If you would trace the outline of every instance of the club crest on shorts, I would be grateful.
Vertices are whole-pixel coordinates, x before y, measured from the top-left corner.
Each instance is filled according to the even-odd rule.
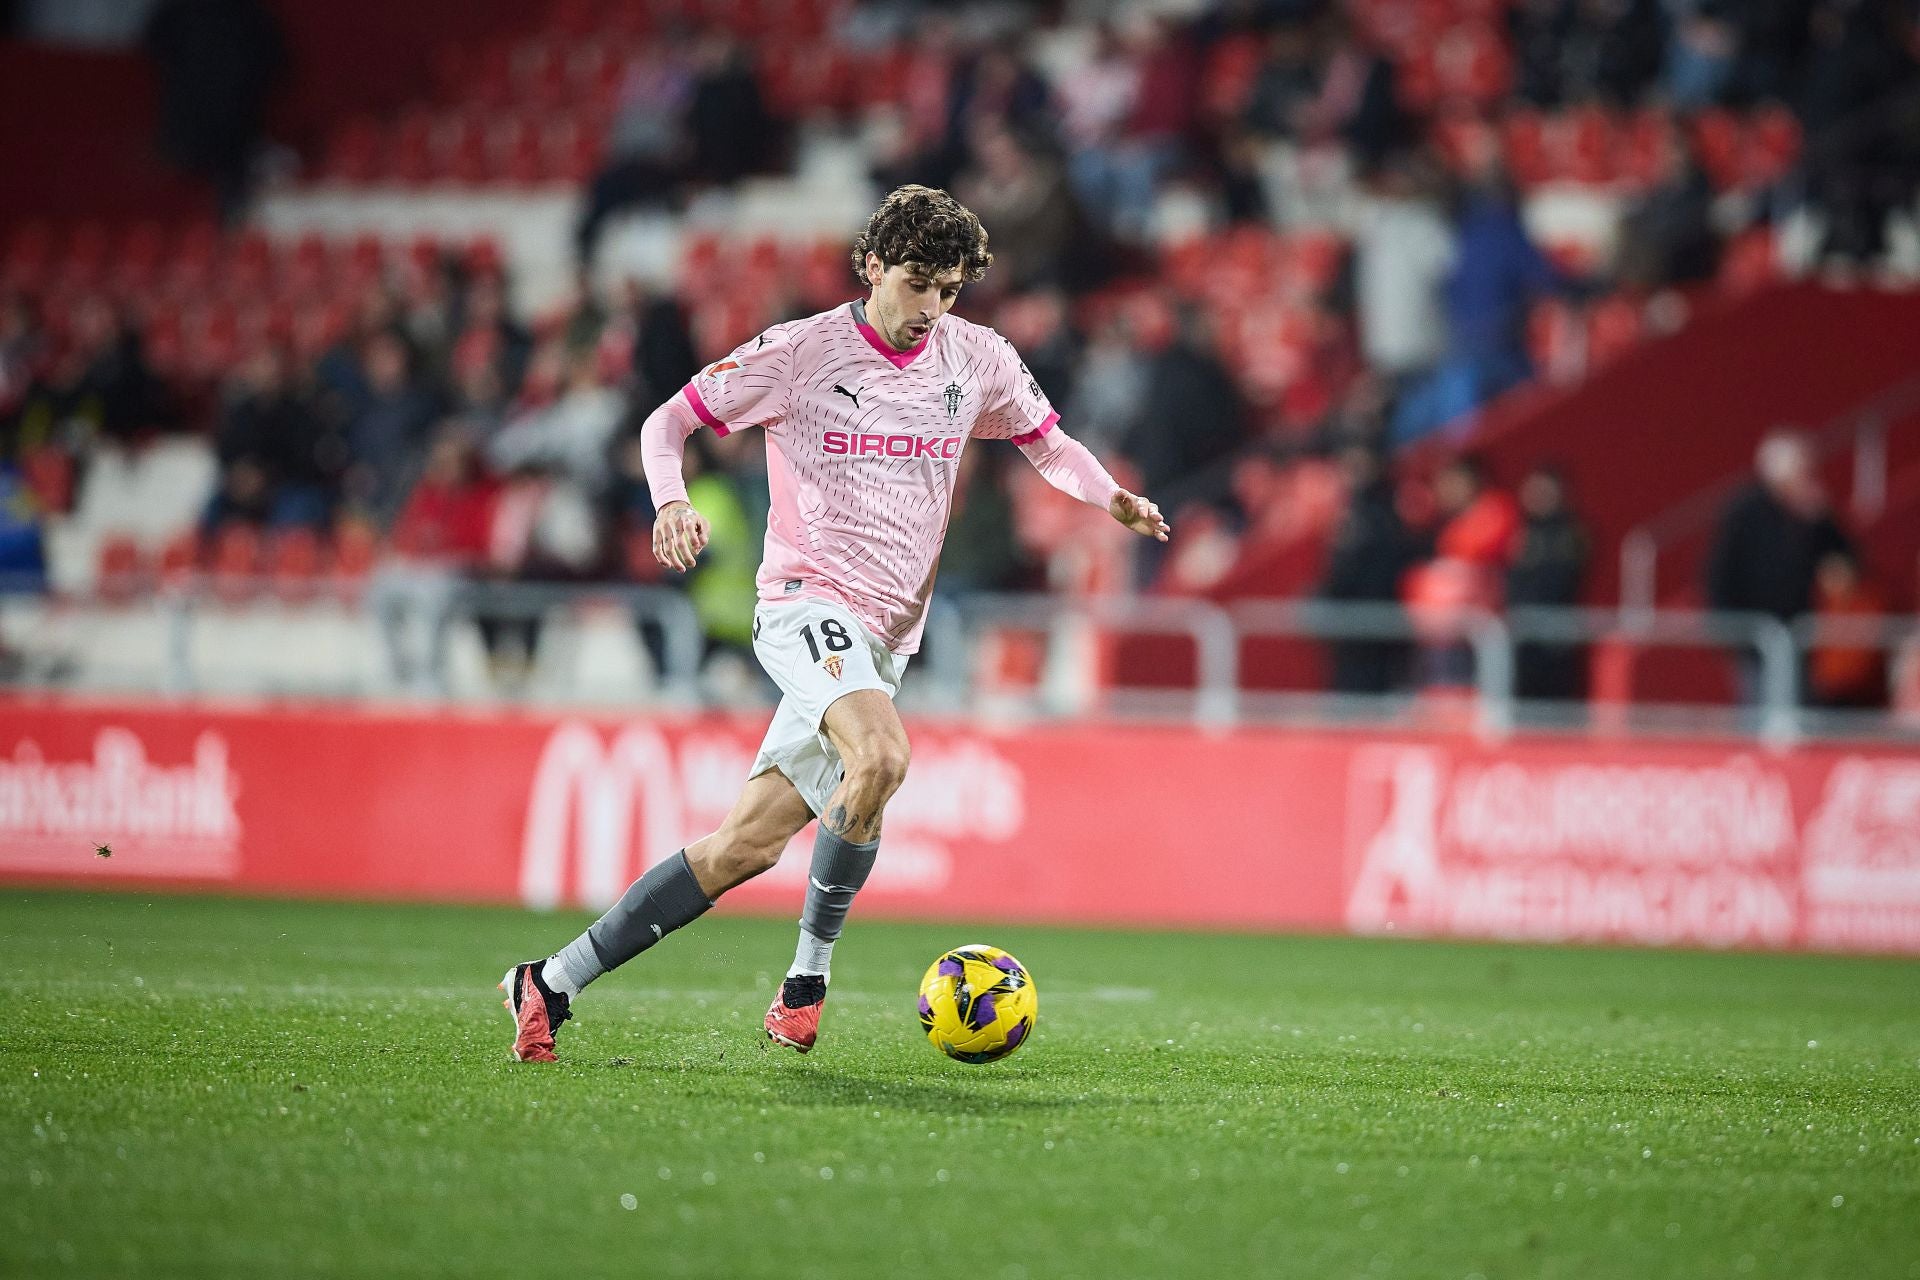
[[[836,681],[841,678],[844,665],[844,660],[842,656],[837,654],[832,654],[822,659],[819,665]]]

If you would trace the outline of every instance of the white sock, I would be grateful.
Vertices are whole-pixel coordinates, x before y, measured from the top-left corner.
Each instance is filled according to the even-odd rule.
[[[807,975],[825,976],[829,974],[834,941],[819,939],[803,928],[800,933],[794,962],[788,973],[788,977]]]
[[[567,996],[570,1001],[577,997],[585,984],[578,982],[569,975],[563,964],[560,956],[556,955],[545,962],[541,971],[541,979],[551,990]]]

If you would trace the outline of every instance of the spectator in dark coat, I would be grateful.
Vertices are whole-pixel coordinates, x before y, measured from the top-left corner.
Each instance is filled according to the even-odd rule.
[[[207,176],[214,183],[224,218],[232,224],[244,213],[252,158],[263,130],[267,101],[275,79],[286,65],[286,49],[280,27],[266,7],[254,0],[163,0],[150,17],[143,41],[158,70],[160,85],[160,144],[167,156],[185,169]]]
[[[1523,520],[1506,578],[1506,601],[1509,607],[1576,605],[1579,601],[1590,553],[1590,537],[1568,504],[1565,478],[1557,468],[1539,467],[1526,476],[1518,491]],[[1515,694],[1528,699],[1577,700],[1585,697],[1585,647],[1522,641],[1515,656]]]
[[[1317,594],[1324,600],[1389,603],[1399,601],[1402,578],[1423,552],[1419,540],[1403,519],[1380,453],[1368,447],[1352,445],[1340,455],[1349,491],[1348,508],[1336,531],[1326,569]],[[1409,679],[1411,648],[1407,642],[1349,639],[1330,642],[1331,688],[1338,693],[1384,693],[1405,687]]]
[[[1713,610],[1765,613],[1784,622],[1810,611],[1818,566],[1828,553],[1852,553],[1850,542],[1829,511],[1809,442],[1796,432],[1776,432],[1762,441],[1756,455],[1756,480],[1734,497],[1723,514],[1707,566],[1706,593]],[[1760,665],[1757,652],[1741,649],[1738,670],[1743,698],[1751,704],[1760,700]]]
[[[1197,311],[1187,313],[1176,338],[1149,358],[1141,414],[1121,442],[1121,452],[1141,470],[1144,487],[1150,492],[1169,495],[1161,503],[1170,511],[1189,501],[1208,501],[1226,496],[1229,478],[1225,462],[1246,438],[1245,407],[1231,375],[1218,358],[1205,315]]]
[[[205,519],[210,528],[234,519],[276,527],[295,526],[323,529],[331,513],[338,475],[345,461],[344,443],[327,431],[309,396],[295,384],[287,353],[271,346],[254,355],[236,380],[235,391],[223,411],[215,440],[223,478]]]

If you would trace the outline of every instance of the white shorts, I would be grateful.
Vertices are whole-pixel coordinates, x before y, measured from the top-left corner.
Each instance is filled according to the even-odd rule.
[[[785,603],[763,603],[756,609],[753,644],[756,657],[783,694],[749,775],[750,779],[777,768],[789,779],[816,815],[822,812],[844,773],[840,755],[821,728],[827,709],[844,694],[871,688],[897,697],[908,657],[894,654],[843,607],[818,599]]]

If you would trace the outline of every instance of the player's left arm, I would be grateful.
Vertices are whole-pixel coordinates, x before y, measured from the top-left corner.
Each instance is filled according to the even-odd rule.
[[[1090,450],[1053,424],[1036,438],[1019,441],[1020,450],[1051,485],[1091,505],[1105,508],[1113,517],[1133,532],[1167,542],[1170,529],[1156,504],[1144,496],[1133,494],[1118,484]]]
[[[975,438],[1012,439],[1048,483],[1085,503],[1102,508],[1131,531],[1166,542],[1170,528],[1153,501],[1122,488],[1089,450],[1058,428],[1059,415],[1010,343],[996,335],[990,351],[997,366],[996,389],[972,430]]]

